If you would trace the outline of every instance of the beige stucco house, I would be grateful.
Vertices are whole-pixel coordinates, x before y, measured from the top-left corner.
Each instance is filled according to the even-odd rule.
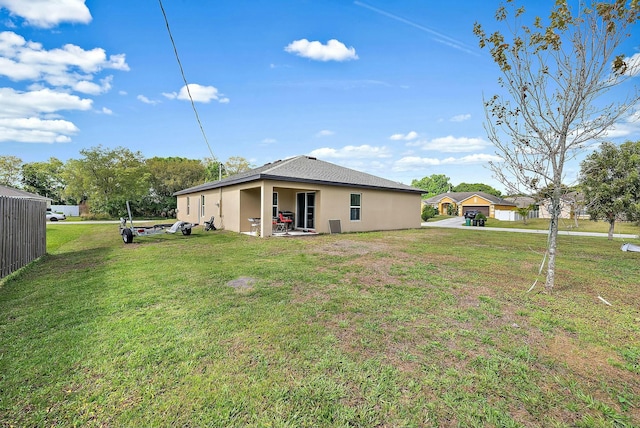
[[[484,192],[448,192],[426,199],[424,203],[432,206],[437,209],[440,214],[447,214],[450,206],[453,206],[457,215],[462,216],[467,210],[477,210],[483,213],[487,218],[499,218],[502,211],[513,211],[517,208],[514,203]]]
[[[215,215],[215,227],[238,232],[254,232],[263,237],[272,236],[277,225],[276,220],[280,213],[292,220],[291,227],[296,230],[320,233],[349,232],[419,228],[421,224],[420,211],[423,190],[306,156],[297,157],[276,161],[222,180],[203,184],[176,192],[178,219],[201,224]]]

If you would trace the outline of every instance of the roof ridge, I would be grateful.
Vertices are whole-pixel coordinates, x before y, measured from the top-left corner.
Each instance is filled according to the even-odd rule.
[[[266,166],[272,163],[272,166],[265,169],[261,172],[269,172],[273,170],[283,166],[286,164],[290,163],[290,162],[299,158],[304,157],[304,155],[300,155],[292,157],[283,159],[284,160],[277,160],[273,162],[263,165]],[[255,168],[258,169],[260,168]]]

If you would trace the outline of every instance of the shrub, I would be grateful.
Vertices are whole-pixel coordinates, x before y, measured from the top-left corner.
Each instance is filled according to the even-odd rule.
[[[428,205],[424,205],[422,209],[421,217],[423,221],[426,221],[431,218],[435,217],[438,213],[438,211],[433,207]]]

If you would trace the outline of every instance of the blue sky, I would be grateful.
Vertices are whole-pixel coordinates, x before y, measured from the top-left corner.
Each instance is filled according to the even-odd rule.
[[[475,20],[491,27],[499,0],[424,1],[272,0],[243,1],[163,0],[164,9],[207,141],[204,137],[190,104],[158,0],[0,0],[0,155],[16,155],[26,162],[78,158],[82,149],[100,145],[111,148],[122,146],[149,156],[177,156],[200,159],[214,155],[223,161],[233,156],[244,156],[256,166],[295,155],[303,154],[405,183],[433,174],[446,174],[454,185],[463,182],[482,182],[503,190],[486,167],[488,161],[498,159],[485,133],[482,97],[496,94],[499,71],[487,53],[480,50],[472,30]],[[622,126],[616,136],[619,140],[640,140],[640,119]],[[534,13],[546,16],[553,0],[522,2]],[[640,55],[639,37],[632,37],[624,46],[626,55]],[[567,171],[568,182],[579,168],[575,162]]]

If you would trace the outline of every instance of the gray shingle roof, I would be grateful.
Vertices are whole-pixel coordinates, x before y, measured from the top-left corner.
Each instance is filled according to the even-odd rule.
[[[488,200],[494,204],[503,205],[509,205],[511,206],[516,205],[511,201],[509,201],[490,194],[483,192],[479,191],[477,192],[451,192],[443,193],[425,200],[425,203],[431,204],[433,203],[437,203],[445,197],[449,197],[450,198],[457,203],[459,203],[471,197],[476,195]]]
[[[44,200],[52,200],[49,198],[45,197],[35,194],[21,190],[1,185],[0,186],[0,196],[3,196],[19,198],[33,199]]]
[[[407,185],[323,161],[307,156],[297,156],[292,158],[276,161],[248,171],[231,176],[219,181],[211,182],[179,191],[174,193],[175,196],[198,192],[243,183],[260,180],[273,180],[352,187],[371,188],[416,193],[424,193],[424,190],[415,188]]]

